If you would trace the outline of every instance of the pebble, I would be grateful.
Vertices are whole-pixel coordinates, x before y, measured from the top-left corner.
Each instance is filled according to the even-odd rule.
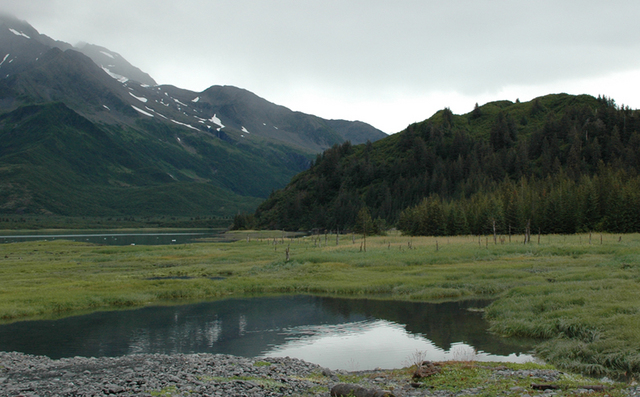
[[[235,396],[258,397],[285,396],[329,397],[331,388],[338,383],[339,375],[358,374],[369,374],[376,371],[362,372],[333,371],[295,358],[270,358],[252,359],[228,355],[210,354],[139,354],[116,357],[89,358],[77,357],[54,360],[44,356],[37,356],[14,352],[0,352],[0,396],[14,397],[57,396],[115,396],[119,397],[138,396]],[[408,376],[403,379],[377,375],[363,380],[361,387],[392,390],[395,397],[421,397],[426,396],[449,397],[483,395],[482,386],[456,392],[417,387]],[[510,377],[531,379],[537,382],[554,382],[560,378],[562,372],[551,370],[496,370],[491,375],[495,377]],[[515,387],[500,396],[549,396],[555,393],[534,393],[521,387]],[[640,387],[634,385],[628,389],[628,396],[640,396]]]
[[[320,366],[291,358],[271,358],[258,360],[226,355],[198,354],[178,354],[174,355],[144,354],[115,357],[88,358],[78,357],[53,360],[44,356],[36,356],[13,352],[0,352],[0,396],[147,396],[160,393],[175,396],[247,396],[251,397],[293,395],[300,395],[321,388],[327,389],[327,381],[321,378],[322,382],[302,378],[322,370]],[[263,362],[270,362],[266,367]],[[255,366],[256,361],[262,362]]]

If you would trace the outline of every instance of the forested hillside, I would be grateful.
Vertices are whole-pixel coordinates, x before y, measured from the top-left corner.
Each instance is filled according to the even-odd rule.
[[[537,98],[527,103],[503,101],[477,106],[467,115],[455,115],[448,109],[441,110],[428,120],[411,125],[404,131],[372,144],[353,146],[348,143],[337,145],[319,155],[311,169],[296,176],[287,187],[274,193],[255,212],[255,221],[262,227],[292,229],[352,229],[370,214],[378,226],[396,226],[405,233],[417,235],[480,234],[495,233],[523,233],[527,227],[534,233],[571,233],[579,231],[598,231],[625,232],[640,231],[640,133],[640,112],[619,106],[610,98],[557,94]]]

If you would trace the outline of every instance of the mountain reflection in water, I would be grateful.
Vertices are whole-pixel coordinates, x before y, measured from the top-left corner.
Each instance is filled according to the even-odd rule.
[[[251,357],[285,356],[296,357],[334,369],[350,369],[396,368],[409,365],[417,351],[423,352],[428,360],[465,359],[524,362],[533,358],[525,353],[532,347],[522,342],[500,338],[487,332],[487,324],[481,313],[465,310],[471,307],[482,307],[488,302],[474,301],[433,304],[409,302],[342,299],[306,296],[279,297],[223,300],[182,306],[150,307],[128,311],[102,312],[50,321],[21,322],[0,326],[0,350],[42,355],[54,358],[81,356],[117,356],[138,353],[220,353]]]

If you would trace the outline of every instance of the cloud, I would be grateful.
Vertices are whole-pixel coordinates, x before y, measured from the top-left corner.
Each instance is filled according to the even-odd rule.
[[[225,1],[185,0],[178,2],[139,0],[84,1],[76,0],[40,0],[25,2],[0,0],[0,10],[8,10],[49,36],[74,43],[81,40],[108,47],[152,75],[158,81],[200,91],[213,84],[237,85],[285,106],[328,117],[360,118],[368,122],[379,119],[381,108],[389,109],[387,123],[375,122],[388,131],[396,131],[413,121],[407,109],[425,108],[424,119],[441,107],[465,104],[500,99],[494,96],[519,88],[530,93],[541,87],[557,92],[572,87],[588,87],[574,82],[592,79],[596,81],[640,69],[640,26],[636,20],[640,7],[638,1],[545,0],[527,1],[497,0],[486,2],[462,0],[445,2],[428,0],[358,0],[342,1],[276,0],[265,2],[245,0]],[[366,107],[377,109],[366,114]],[[438,97],[444,102],[436,107]],[[351,108],[353,117],[345,114]]]

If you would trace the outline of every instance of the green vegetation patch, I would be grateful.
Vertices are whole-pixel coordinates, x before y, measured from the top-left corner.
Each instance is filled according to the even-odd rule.
[[[314,236],[295,238],[236,233],[235,243],[208,243],[173,246],[102,246],[64,241],[0,244],[0,321],[8,322],[28,319],[61,317],[90,311],[137,307],[154,304],[174,304],[234,297],[281,294],[312,294],[341,297],[438,302],[446,300],[490,299],[494,302],[483,310],[493,332],[508,337],[538,338],[537,356],[564,369],[600,377],[637,378],[640,374],[640,246],[640,235],[605,235],[589,243],[588,235],[544,236],[540,243],[524,244],[515,236],[513,242],[493,243],[472,236],[441,238],[427,237],[408,237],[397,234],[367,239],[365,252],[362,236],[341,236],[337,244],[335,236]]]

